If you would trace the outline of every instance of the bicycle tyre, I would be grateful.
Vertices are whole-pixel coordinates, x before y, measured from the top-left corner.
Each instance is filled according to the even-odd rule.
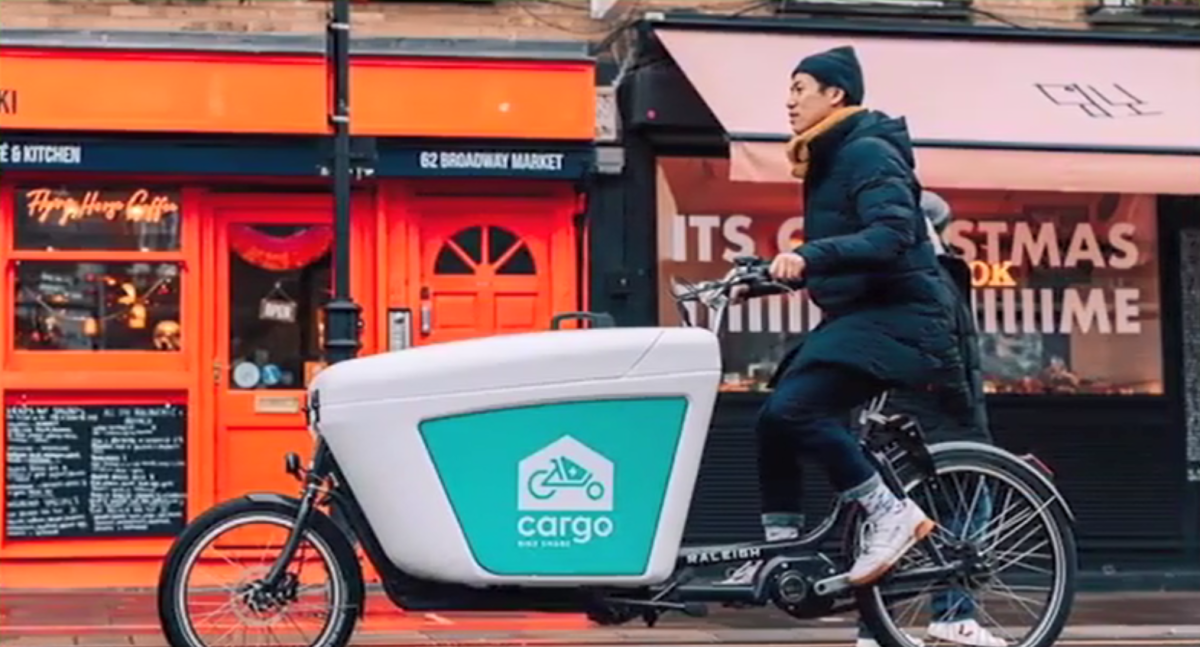
[[[1008,647],[1051,647],[1058,639],[1070,616],[1077,588],[1078,564],[1077,546],[1072,521],[1065,506],[1060,500],[1044,506],[1044,510],[1049,529],[1058,540],[1058,551],[1062,557],[1061,577],[1056,578],[1052,612],[1045,614],[1026,639]],[[1032,468],[1016,455],[990,446],[972,442],[951,442],[933,445],[929,448],[937,471],[974,470],[1002,474],[1039,499],[1039,506],[1060,495],[1034,473]],[[893,621],[876,586],[854,588],[855,598],[863,624],[869,629],[881,647],[915,647]],[[897,474],[906,491],[911,491],[923,481],[914,466],[907,466]],[[858,532],[846,532],[845,554],[853,556],[853,542]],[[857,514],[848,528],[857,529],[859,518]]]
[[[196,635],[182,599],[185,594],[186,576],[195,553],[204,547],[213,532],[240,518],[268,518],[292,528],[297,512],[296,502],[281,498],[256,498],[244,497],[227,501],[211,508],[192,521],[174,542],[164,561],[158,584],[157,603],[161,628],[170,647],[211,647]],[[365,604],[365,585],[360,564],[353,546],[344,533],[324,513],[313,511],[306,539],[323,544],[331,558],[331,577],[339,577],[345,603],[330,611],[331,615],[336,614],[310,647],[345,647],[349,642]]]

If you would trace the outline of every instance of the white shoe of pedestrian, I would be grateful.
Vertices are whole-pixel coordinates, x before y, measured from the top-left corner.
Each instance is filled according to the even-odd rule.
[[[880,647],[880,646],[877,640],[871,637],[859,636],[856,641],[855,647]],[[921,639],[904,632],[904,635],[910,644],[916,647],[924,647],[925,643]]]
[[[849,583],[853,586],[870,585],[885,575],[915,544],[933,531],[936,526],[913,501],[906,499],[866,520],[862,529],[861,552],[848,573]]]
[[[927,638],[933,641],[945,642],[972,647],[1007,647],[1007,642],[991,633],[988,629],[983,627],[974,619],[967,619],[953,622],[932,622],[927,629]]]

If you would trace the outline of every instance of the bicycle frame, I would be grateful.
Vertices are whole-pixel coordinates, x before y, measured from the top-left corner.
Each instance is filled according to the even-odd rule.
[[[279,586],[306,530],[321,503],[328,502],[344,519],[343,529],[351,539],[361,543],[368,559],[381,575],[386,593],[396,605],[412,610],[443,610],[447,608],[468,608],[481,611],[524,610],[546,612],[578,612],[582,605],[597,598],[609,603],[648,604],[661,608],[682,610],[683,604],[664,601],[666,597],[677,595],[691,602],[723,602],[764,603],[766,581],[761,581],[750,587],[730,587],[694,582],[699,568],[754,559],[769,563],[802,559],[820,560],[828,566],[827,576],[814,585],[814,593],[829,600],[830,608],[813,612],[813,617],[853,609],[847,577],[820,549],[854,512],[851,503],[838,498],[829,514],[813,529],[794,541],[691,546],[681,547],[674,574],[664,583],[642,590],[571,589],[514,589],[502,596],[489,595],[489,591],[456,584],[427,581],[400,571],[387,557],[324,441],[318,437],[311,466],[302,476],[303,487],[295,521],[284,546],[262,582],[262,590],[270,591]],[[962,564],[947,559],[931,546],[931,566],[889,577],[891,585],[914,586],[914,593],[930,582],[943,580],[961,571]],[[896,464],[874,450],[867,455],[889,483],[898,483]],[[900,430],[878,429],[865,434],[881,445],[904,445],[919,435],[890,441]],[[625,600],[620,594],[636,596]],[[892,594],[903,597],[903,590]]]

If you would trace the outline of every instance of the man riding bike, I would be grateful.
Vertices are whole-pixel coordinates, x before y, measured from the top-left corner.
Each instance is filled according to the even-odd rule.
[[[942,275],[918,205],[920,188],[915,176],[912,146],[904,121],[861,108],[864,92],[862,73],[853,48],[841,47],[802,59],[792,75],[787,108],[794,136],[787,147],[794,175],[804,180],[804,244],[775,257],[770,266],[771,277],[783,283],[803,281],[810,297],[823,312],[822,322],[780,368],[774,390],[765,402],[756,426],[764,530],[768,541],[797,539],[801,520],[794,450],[812,453],[825,466],[837,491],[863,506],[867,522],[861,552],[847,575],[852,586],[870,585],[887,573],[914,544],[929,534],[935,525],[913,501],[899,497],[888,488],[846,426],[849,410],[889,388],[914,388],[941,383],[961,371],[962,359],[953,335],[955,297]]]

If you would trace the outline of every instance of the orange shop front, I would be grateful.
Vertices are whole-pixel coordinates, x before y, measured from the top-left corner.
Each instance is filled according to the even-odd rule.
[[[6,98],[0,121],[0,362],[5,431],[0,440],[7,457],[0,508],[0,587],[150,586],[170,540],[185,523],[216,502],[253,490],[294,490],[281,461],[286,451],[306,453],[310,442],[303,420],[304,386],[321,367],[322,305],[329,299],[333,212],[327,170],[325,69],[318,40],[248,38],[243,51],[225,51],[203,37],[189,37],[186,50],[109,37],[105,43],[46,46],[37,34],[4,34],[0,55],[0,86]],[[352,74],[352,127],[357,155],[351,233],[353,297],[362,307],[363,354],[475,336],[548,327],[552,313],[584,309],[583,180],[593,166],[593,63],[573,47],[409,52],[395,42],[356,51]]]

